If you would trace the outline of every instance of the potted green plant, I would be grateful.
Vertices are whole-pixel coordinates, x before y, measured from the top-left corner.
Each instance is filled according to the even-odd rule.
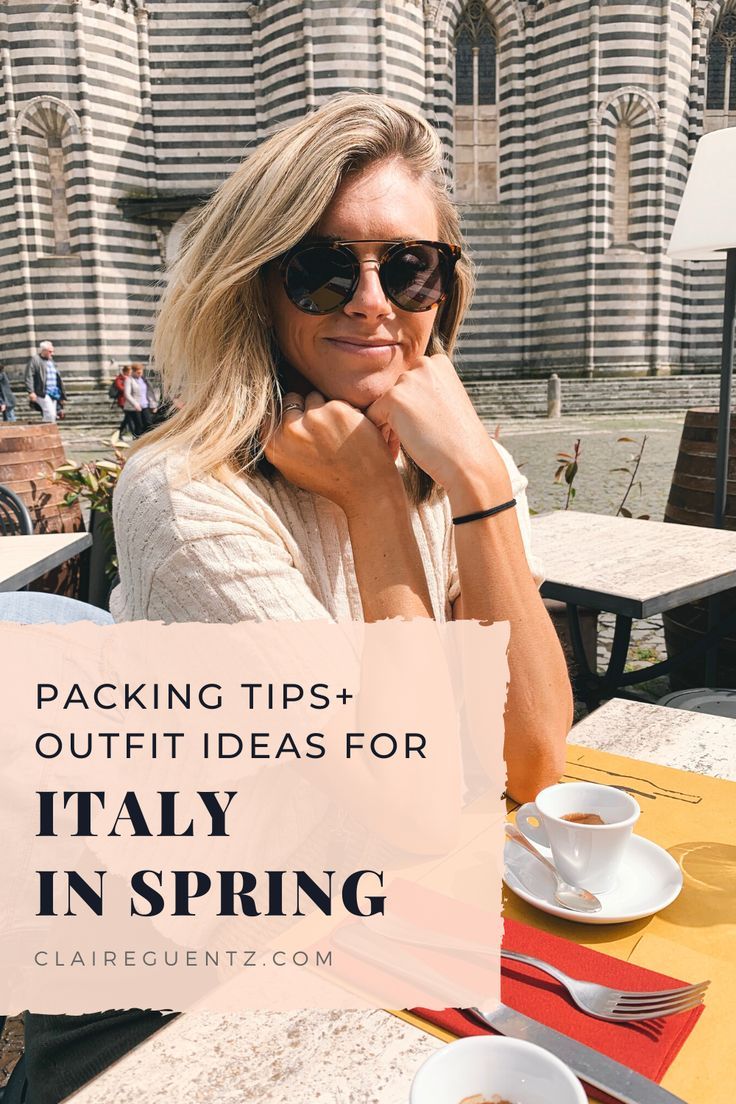
[[[89,583],[85,600],[102,608],[106,608],[113,580],[117,572],[117,562],[112,515],[112,495],[125,461],[121,444],[116,442],[114,446],[114,458],[88,461],[80,463],[68,462],[55,469],[52,479],[68,488],[64,500],[65,505],[70,506],[76,503],[87,506],[89,510],[88,528],[93,538],[89,567]]]

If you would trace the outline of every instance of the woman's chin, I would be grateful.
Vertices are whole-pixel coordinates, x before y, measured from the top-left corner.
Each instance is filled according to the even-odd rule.
[[[336,390],[332,397],[336,399],[340,399],[359,409],[364,410],[393,387],[400,373],[392,369],[391,371],[372,373],[361,378],[352,380]]]

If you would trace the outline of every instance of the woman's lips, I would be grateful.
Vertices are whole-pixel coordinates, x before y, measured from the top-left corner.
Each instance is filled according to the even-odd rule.
[[[388,342],[368,345],[335,338],[331,339],[328,338],[327,341],[335,348],[353,355],[369,358],[373,358],[383,356],[398,346],[398,342]]]

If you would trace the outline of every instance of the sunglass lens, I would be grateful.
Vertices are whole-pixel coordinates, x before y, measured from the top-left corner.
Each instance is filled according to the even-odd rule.
[[[285,289],[292,302],[303,311],[318,314],[329,313],[344,304],[349,298],[354,284],[355,272],[350,258],[338,250],[317,245],[303,249],[289,261],[284,277]]]
[[[402,309],[410,311],[419,311],[428,309],[441,299],[446,290],[448,281],[448,267],[444,258],[435,247],[423,244],[414,244],[405,247],[387,260],[382,272],[385,289],[394,302]]]

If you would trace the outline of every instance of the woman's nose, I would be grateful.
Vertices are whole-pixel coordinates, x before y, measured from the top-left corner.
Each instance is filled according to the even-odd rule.
[[[384,291],[379,278],[379,266],[377,261],[362,261],[360,268],[360,279],[355,292],[350,301],[345,305],[344,309],[348,314],[371,317],[382,317],[392,312],[392,306]]]

